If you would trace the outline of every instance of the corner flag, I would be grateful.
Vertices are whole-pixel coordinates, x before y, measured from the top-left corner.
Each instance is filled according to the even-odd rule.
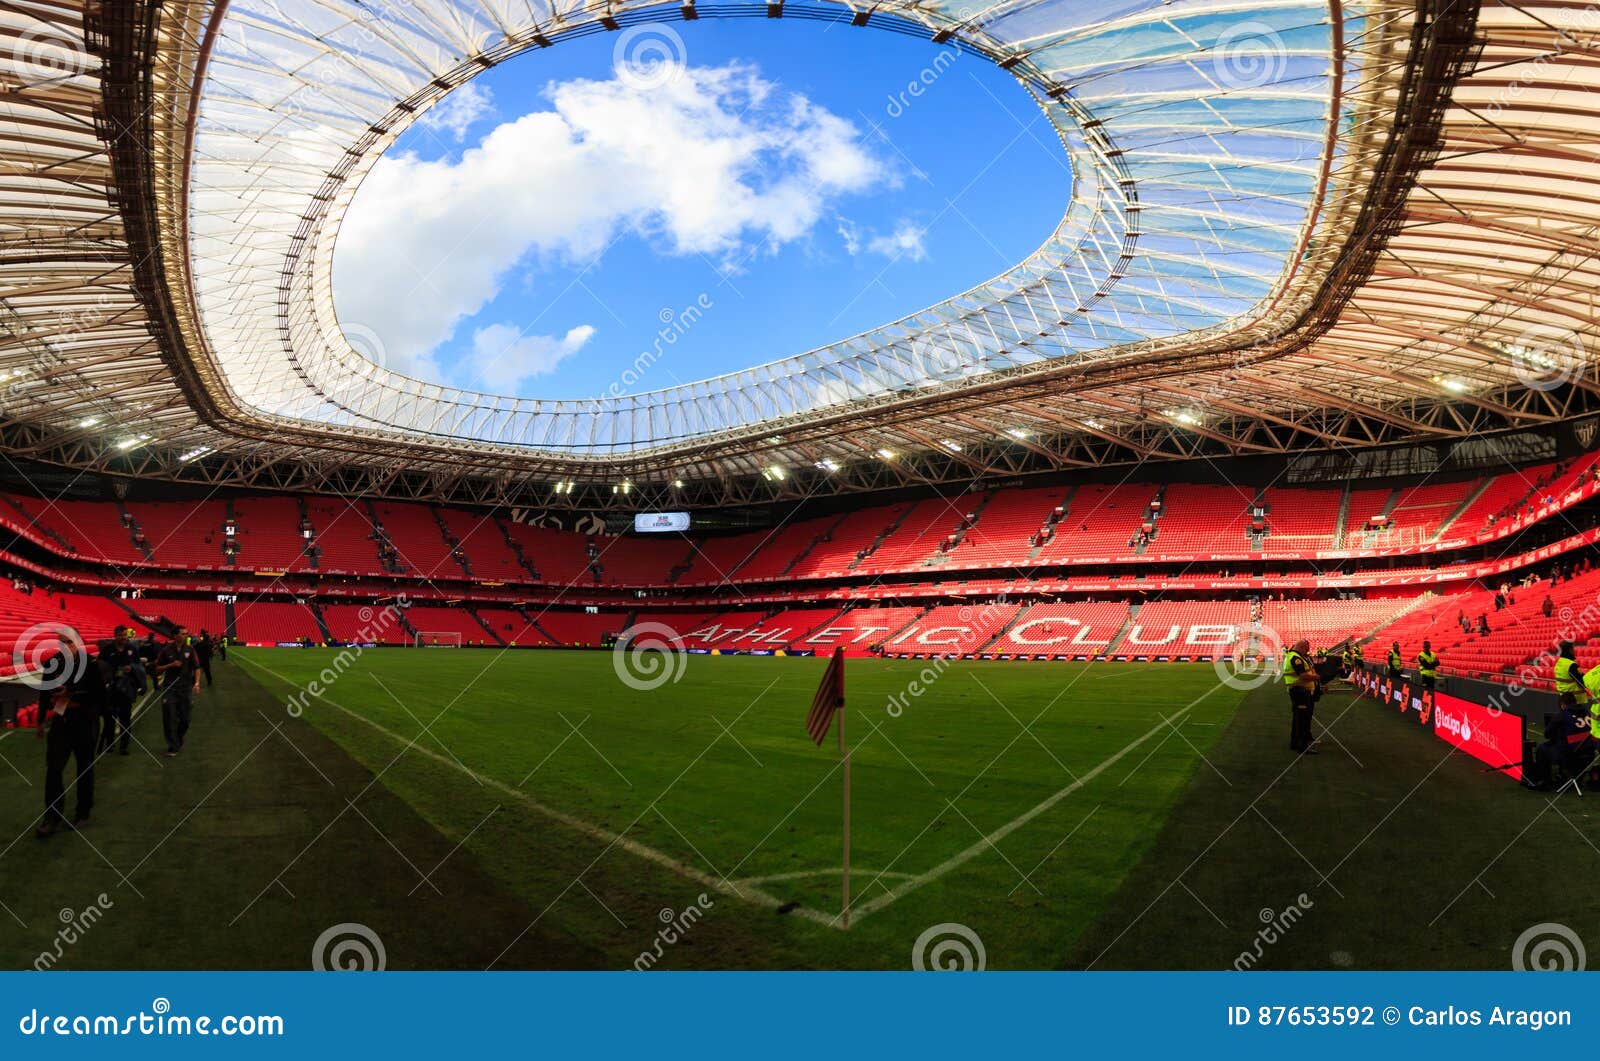
[[[816,745],[822,745],[835,715],[840,715],[837,733],[842,772],[842,847],[843,861],[841,895],[842,899],[841,918],[843,928],[848,929],[850,922],[850,753],[845,744],[843,710],[845,699],[844,668],[844,654],[842,646],[836,646],[816,694],[806,721],[806,731]]]
[[[843,649],[837,645],[818,689],[806,721],[806,731],[816,745],[821,746],[829,729],[835,712],[843,707],[845,694],[844,687]]]

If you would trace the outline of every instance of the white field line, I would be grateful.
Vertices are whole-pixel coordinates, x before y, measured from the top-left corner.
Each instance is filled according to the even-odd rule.
[[[829,868],[787,872],[783,873],[742,878],[733,883],[741,886],[775,882],[781,882],[821,876],[841,876],[843,872],[842,865]],[[852,876],[869,875],[874,878],[907,879],[915,875],[907,872],[880,871],[857,867],[852,867]]]
[[[359,713],[345,707],[322,694],[310,693],[319,700],[378,731],[393,740],[445,766],[463,773],[481,785],[498,790],[539,814],[610,846],[614,845],[640,858],[658,865],[720,894],[740,899],[761,907],[775,909],[783,904],[783,900],[759,889],[719,879],[658,850],[538,801],[526,793],[408,739]],[[818,924],[838,927],[835,916],[803,906],[794,907],[790,912]],[[293,682],[252,659],[249,663],[294,687]]]
[[[537,813],[592,838],[611,844],[715,891],[765,908],[777,909],[784,901],[754,886],[752,882],[768,882],[843,871],[839,868],[728,881],[712,876],[665,853],[540,802],[524,792],[411,741],[322,694],[312,693],[317,699],[440,764],[463,773],[481,785],[499,790]],[[854,920],[859,921],[971,860],[1087,784],[1168,726],[1176,726],[1191,709],[1187,706],[1155,726],[1057,792],[963,850],[926,871],[910,876],[881,896],[850,909]],[[815,923],[843,930],[837,917],[802,905],[790,911]],[[296,683],[253,660],[247,662],[293,687]]]
[[[1154,727],[1096,766],[1030,809],[929,870],[911,877],[880,896],[852,908],[852,916],[858,921],[969,861],[1090,782],[1148,740],[1169,726],[1175,726],[1190,709],[1186,707]]]

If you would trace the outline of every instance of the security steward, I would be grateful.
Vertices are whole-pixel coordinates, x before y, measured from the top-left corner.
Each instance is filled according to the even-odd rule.
[[[198,692],[198,677],[199,659],[186,628],[179,626],[171,642],[162,647],[152,668],[158,678],[162,692],[163,729],[167,745],[166,757],[175,757],[181,750],[189,728],[193,707],[193,698]]]
[[[1290,749],[1301,754],[1316,754],[1312,732],[1312,721],[1318,686],[1318,675],[1309,657],[1309,641],[1302,639],[1285,653],[1282,666],[1282,675],[1288,694],[1291,710],[1291,726]]]
[[[1392,643],[1386,659],[1387,676],[1391,683],[1398,684],[1404,679],[1403,660],[1398,641]]]
[[[1418,672],[1422,689],[1429,693],[1434,693],[1439,663],[1439,657],[1431,650],[1431,641],[1423,640],[1422,647],[1417,658]]]
[[[119,754],[129,755],[132,706],[145,689],[146,672],[136,644],[130,639],[128,627],[118,627],[111,643],[102,645],[98,655],[98,661],[106,693],[106,715],[100,741],[100,752],[108,754],[120,739]]]
[[[1555,687],[1561,702],[1565,706],[1588,705],[1589,695],[1584,683],[1584,672],[1576,665],[1574,644],[1569,640],[1565,640],[1560,643],[1559,654],[1554,666],[1554,677]]]

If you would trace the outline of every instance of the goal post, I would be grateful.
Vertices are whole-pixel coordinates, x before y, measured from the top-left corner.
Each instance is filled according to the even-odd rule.
[[[462,634],[458,631],[432,631],[418,630],[415,636],[415,646],[421,648],[462,648]]]

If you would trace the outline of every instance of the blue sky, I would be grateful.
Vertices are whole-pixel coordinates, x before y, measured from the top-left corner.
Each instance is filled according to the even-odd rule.
[[[628,378],[621,391],[635,392],[696,380],[804,351],[917,310],[998,273],[1036,248],[1058,222],[1071,178],[1054,131],[1022,88],[983,59],[891,33],[796,21],[712,20],[599,35],[528,53],[477,78],[412,127],[369,175],[345,220],[336,254],[334,288],[341,323],[358,346],[398,371],[462,387],[542,398],[588,398],[612,391],[669,318],[695,305],[694,321],[641,381]]]

